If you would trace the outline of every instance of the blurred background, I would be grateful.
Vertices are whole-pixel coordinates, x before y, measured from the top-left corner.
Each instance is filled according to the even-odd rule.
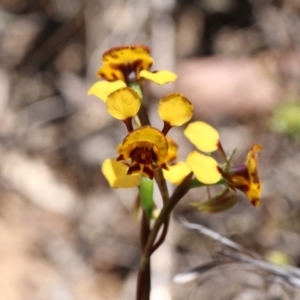
[[[203,200],[207,197],[205,189],[192,191],[180,203],[174,214],[204,225],[228,237],[265,258],[274,257],[295,266],[300,266],[300,155],[299,150],[300,140],[300,0],[121,0],[117,1],[99,0],[0,0],[0,284],[0,300],[99,300],[134,299],[136,272],[139,260],[139,225],[132,220],[131,209],[137,190],[111,190],[98,168],[105,158],[114,156],[115,147],[124,137],[126,130],[122,123],[114,121],[108,114],[103,103],[94,97],[86,95],[89,86],[97,81],[96,71],[101,64],[102,53],[112,46],[141,43],[149,46],[155,61],[153,69],[167,69],[178,73],[178,82],[161,87],[147,84],[146,89],[152,121],[159,129],[161,125],[156,112],[158,99],[171,91],[182,92],[195,106],[195,120],[204,120],[218,128],[226,152],[237,148],[236,162],[243,162],[252,143],[260,143],[264,148],[260,156],[260,174],[263,184],[263,195],[260,208],[254,209],[241,193],[238,204],[227,212],[210,215],[196,211],[189,206],[189,202]],[[236,299],[299,299],[299,291],[255,269],[246,269],[244,265],[219,270],[206,280],[200,275],[199,280],[183,285],[172,283],[172,276],[199,264],[211,261],[218,250],[215,242],[182,228],[174,219],[164,246],[155,253],[153,263],[153,299]],[[184,157],[192,148],[183,137],[181,128],[170,132],[180,146],[180,157]]]

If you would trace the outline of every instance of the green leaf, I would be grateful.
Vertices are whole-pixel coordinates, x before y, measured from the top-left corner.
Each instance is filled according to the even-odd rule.
[[[142,176],[140,188],[140,191],[141,205],[146,214],[148,221],[150,222],[152,216],[152,212],[154,207],[153,197],[153,193],[154,185],[153,180],[150,179],[144,176]]]
[[[224,211],[234,206],[237,202],[237,198],[236,194],[234,194],[227,189],[225,189],[214,197],[207,200],[203,202],[193,202],[189,204],[201,211],[209,213],[216,213]]]

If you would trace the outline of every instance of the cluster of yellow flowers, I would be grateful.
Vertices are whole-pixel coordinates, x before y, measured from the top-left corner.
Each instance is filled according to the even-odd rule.
[[[141,45],[114,47],[103,54],[102,65],[98,71],[98,75],[104,79],[95,83],[89,90],[87,94],[94,95],[104,101],[108,112],[115,118],[124,122],[128,131],[127,135],[117,149],[117,157],[104,160],[102,170],[111,187],[119,188],[140,186],[141,176],[145,176],[152,179],[156,169],[161,168],[166,179],[174,184],[179,184],[191,171],[197,180],[205,185],[215,184],[221,182],[233,191],[240,190],[245,193],[251,203],[257,208],[260,201],[261,185],[258,175],[258,156],[261,146],[256,144],[252,145],[244,164],[237,166],[233,166],[223,150],[218,132],[210,125],[202,121],[191,122],[184,131],[185,136],[200,151],[193,151],[187,156],[186,161],[176,161],[178,146],[167,134],[172,127],[182,125],[190,121],[193,115],[194,108],[190,101],[181,94],[177,93],[170,93],[158,101],[158,114],[164,124],[161,130],[153,127],[149,124],[141,126],[137,116],[143,104],[142,93],[141,93],[143,82],[146,79],[161,85],[176,80],[176,74],[165,70],[151,72],[150,69],[153,63],[149,48]],[[216,150],[220,151],[224,158],[224,164],[218,163],[210,154]]]

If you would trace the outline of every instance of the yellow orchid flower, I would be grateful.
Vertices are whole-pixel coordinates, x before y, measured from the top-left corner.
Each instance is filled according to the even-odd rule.
[[[134,129],[131,122],[133,117],[138,111],[141,105],[138,94],[134,90],[129,87],[125,87],[112,93],[107,97],[106,106],[109,113],[115,118],[123,121],[127,126],[128,134],[118,148],[118,156],[116,161],[123,161],[127,162],[127,174],[143,174],[152,180],[155,168],[161,168],[169,171],[168,163],[177,157],[177,146],[174,141],[166,137],[166,135],[170,128],[174,126],[179,126],[190,120],[193,114],[193,106],[183,95],[176,93],[170,94],[160,100],[158,107],[158,112],[164,123],[164,127],[162,131],[148,125]],[[117,181],[118,174],[111,175],[113,169],[112,164],[104,166],[104,175],[110,177],[108,178],[109,183]],[[185,173],[189,170],[186,166]],[[110,167],[110,172],[105,169]]]
[[[147,46],[141,45],[132,45],[130,46],[122,46],[114,47],[108,50],[103,54],[102,61],[103,65],[98,70],[97,74],[105,80],[97,82],[89,89],[88,94],[90,95],[94,95],[104,101],[106,101],[107,96],[112,92],[120,88],[128,86],[135,83],[140,84],[144,78],[145,79],[149,80],[161,85],[175,81],[178,75],[166,70],[163,70],[151,72],[149,70],[153,63],[153,59],[150,55],[150,50]]]
[[[135,187],[140,185],[141,178],[140,174],[136,174],[128,176],[129,166],[125,163],[121,161],[117,161],[116,159],[106,159],[102,165],[102,171],[109,183],[111,187],[116,188],[128,188]],[[180,161],[173,163],[177,158],[178,150],[178,146],[173,139],[168,136],[166,138],[168,145],[168,151],[166,155],[165,160],[168,164],[168,171],[163,169],[164,176],[168,181],[174,184],[178,184],[192,171],[185,162]],[[122,148],[122,144],[117,146],[116,151],[120,155]]]
[[[259,205],[262,186],[259,179],[258,172],[258,153],[262,148],[259,144],[253,144],[249,152],[245,164],[234,167],[230,167],[230,162],[226,158],[226,166],[224,171],[213,158],[195,151],[189,154],[187,158],[187,163],[192,170],[196,178],[201,182],[208,184],[212,184],[218,182],[221,178],[222,175],[229,186],[234,190],[238,189],[245,193],[250,202],[257,208]],[[198,121],[189,124],[184,133],[189,140],[201,151],[206,153],[212,152],[219,149],[224,156],[225,154],[221,144],[218,132],[213,127],[206,123]]]
[[[258,171],[258,153],[262,148],[262,146],[257,144],[253,144],[249,152],[248,152],[245,164],[239,165],[241,166],[236,166],[232,167],[229,171],[225,171],[220,168],[218,169],[222,175],[226,180],[231,188],[235,190],[236,189],[240,190],[245,193],[248,199],[253,206],[258,207],[260,203],[260,198],[262,189],[262,185],[259,178]]]
[[[164,169],[169,170],[166,161],[166,157],[168,149],[167,141],[165,137],[162,132],[157,129],[150,126],[143,126],[129,133],[125,138],[122,145],[117,161],[124,160],[131,160],[127,174],[129,175],[138,173],[146,176],[151,179],[153,179],[154,169],[154,165]]]

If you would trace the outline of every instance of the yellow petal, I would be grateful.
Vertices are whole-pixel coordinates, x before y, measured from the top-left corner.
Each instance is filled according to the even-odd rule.
[[[128,166],[122,162],[119,162],[114,159],[107,159],[103,162],[102,167],[102,172],[109,183],[110,186],[116,188],[129,188],[139,186],[141,178],[140,175],[127,175]]]
[[[216,160],[211,157],[202,154],[196,151],[192,151],[187,157],[187,163],[192,170],[196,178],[201,182],[205,184],[213,184],[217,182],[221,179],[221,175],[217,169],[218,164],[217,164]]]
[[[123,142],[122,147],[121,153],[124,155],[124,159],[129,159],[131,151],[141,143],[148,143],[152,145],[153,149],[157,156],[158,163],[164,163],[166,157],[168,149],[168,144],[166,139],[164,135],[157,129],[150,126],[143,126],[129,133],[125,138]]]
[[[125,75],[122,70],[120,66],[119,66],[116,68],[115,68],[111,65],[102,65],[97,71],[97,75],[110,82],[119,81],[117,80],[125,82]]]
[[[152,66],[153,60],[149,53],[150,53],[149,48],[143,45],[134,45],[130,46],[120,46],[114,47],[105,52],[102,57],[103,65],[98,71],[98,75],[104,78],[109,81],[120,80],[126,81],[126,77],[128,77],[131,72],[134,72],[138,78],[138,76],[141,70],[147,70]]]
[[[141,77],[145,79],[147,79],[160,85],[163,85],[169,82],[173,82],[177,79],[177,75],[174,73],[166,70],[162,70],[151,72],[147,70],[142,70],[139,75]]]
[[[118,80],[113,82],[103,81],[99,81],[94,84],[88,91],[88,95],[93,95],[99,98],[105,102],[109,94],[121,88],[126,87],[126,86],[125,82]]]
[[[258,172],[258,153],[262,148],[262,146],[257,144],[253,144],[247,156],[246,164],[248,172],[250,179],[250,183],[249,190],[245,192],[250,202],[256,207],[258,207],[260,203],[260,199],[262,187],[262,185],[260,182]]]
[[[139,97],[137,93],[133,89],[129,87],[124,87],[126,88],[119,89],[112,93],[107,97],[106,104],[107,109],[110,114],[115,118],[121,120],[125,120],[132,117],[136,115],[140,108],[141,104],[140,98]]]
[[[204,152],[212,152],[218,149],[219,138],[219,134],[213,127],[206,123],[204,122],[199,121],[191,123],[187,126],[187,127],[184,132],[185,136],[200,150]]]
[[[178,146],[175,142],[171,137],[167,136],[166,138],[168,143],[168,150],[166,158],[167,163],[168,162],[172,162],[170,161],[176,160],[176,159],[178,155]]]
[[[250,190],[246,191],[246,195],[251,204],[255,207],[257,207],[260,205],[260,201],[262,188],[262,184],[260,183],[250,183],[249,189]]]
[[[181,94],[177,93],[173,93],[166,96],[159,101],[158,110],[159,115],[162,120],[168,123],[172,126],[180,126],[190,120],[192,117],[194,109],[190,101]]]
[[[237,189],[245,193],[247,197],[250,202],[254,207],[258,207],[260,203],[260,200],[262,188],[262,184],[259,182],[251,182],[248,177],[248,175],[246,179],[244,176],[240,175],[235,175],[230,178],[230,186],[235,189]]]
[[[164,177],[170,182],[176,185],[180,184],[185,177],[192,172],[191,171],[190,167],[184,162],[180,161],[173,165],[169,165],[169,171],[165,170],[163,170]]]
[[[246,164],[249,175],[252,182],[259,182],[258,173],[258,153],[262,148],[262,146],[257,144],[253,144],[247,156]]]

